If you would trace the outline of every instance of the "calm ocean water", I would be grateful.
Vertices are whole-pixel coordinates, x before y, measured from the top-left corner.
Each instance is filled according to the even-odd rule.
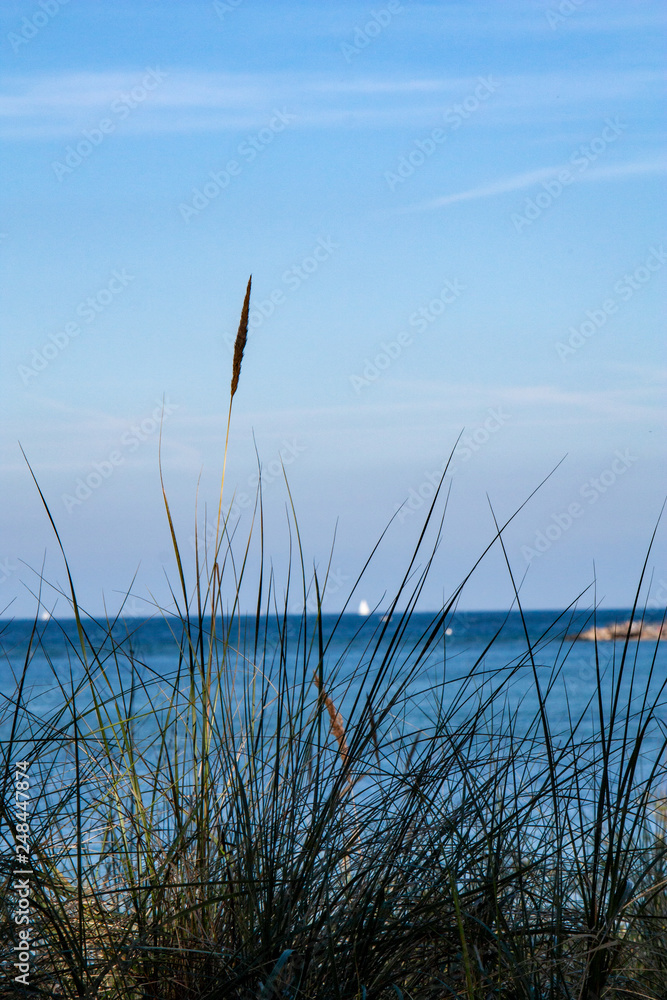
[[[568,715],[579,716],[593,699],[597,704],[597,679],[594,643],[564,639],[591,622],[587,613],[532,611],[524,613],[533,651],[534,671],[519,613],[461,612],[451,618],[411,680],[409,708],[405,717],[414,728],[424,727],[433,716],[433,687],[443,684],[444,699],[454,699],[463,679],[475,672],[475,686],[481,697],[500,677],[514,671],[502,700],[528,724],[538,708],[534,679],[535,672],[545,693],[555,670],[559,673],[547,697],[548,718],[554,732],[569,729]],[[112,632],[121,654],[113,658],[110,642],[91,621],[84,625],[94,646],[102,644],[102,662],[118,687],[129,682],[133,672],[144,681],[174,675],[178,664],[178,643],[183,629],[178,619],[131,619],[117,622]],[[36,716],[48,716],[62,698],[56,682],[69,685],[83,676],[76,626],[73,619],[52,620],[38,624],[38,641],[32,644],[24,692]],[[324,615],[322,621],[326,644],[324,677],[338,677],[339,706],[343,713],[359,690],[364,666],[370,662],[369,641],[387,627],[380,649],[385,652],[400,622],[398,615],[386,625],[378,614],[367,617]],[[647,694],[656,695],[667,677],[667,644],[644,641],[631,643],[624,672],[623,697],[628,700],[631,682],[635,701]],[[239,618],[231,638],[233,650],[245,650],[245,657],[235,657],[235,670],[254,661],[267,673],[277,670],[278,625],[262,618],[260,650],[254,658],[254,619]],[[33,622],[16,620],[0,623],[2,695],[10,698],[25,661]],[[399,651],[391,664],[394,685],[412,669],[434,615],[415,612],[402,635]],[[621,662],[622,643],[604,642],[598,644],[604,704],[610,704],[614,680]],[[304,654],[300,616],[287,617],[288,664],[297,677],[303,669]],[[616,609],[597,613],[599,625],[628,620],[630,610]],[[317,641],[310,638],[309,676],[318,663]],[[661,695],[657,716],[667,725],[667,705]],[[382,657],[375,655],[366,684],[370,684]],[[5,701],[0,726],[5,731],[9,705]],[[652,613],[647,620],[659,621],[659,613]]]

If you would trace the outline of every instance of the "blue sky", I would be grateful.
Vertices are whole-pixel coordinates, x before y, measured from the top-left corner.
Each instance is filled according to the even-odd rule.
[[[376,537],[403,503],[357,599],[375,603],[398,582],[437,476],[459,436],[443,539],[422,606],[434,608],[462,579],[494,533],[489,501],[502,521],[563,461],[506,532],[507,552],[527,607],[563,607],[597,578],[597,596],[608,606],[628,605],[664,496],[664,328],[667,243],[664,208],[664,6],[656,2],[397,2],[148,2],[44,2],[3,4],[0,16],[2,59],[3,206],[2,473],[0,612],[32,615],[40,571],[56,587],[66,582],[57,546],[17,442],[21,442],[53,512],[86,609],[114,608],[136,572],[130,609],[140,614],[146,598],[167,602],[165,576],[174,574],[159,488],[157,410],[165,399],[162,456],[166,484],[185,549],[192,535],[198,479],[200,514],[217,506],[233,341],[248,274],[254,274],[251,330],[235,405],[225,496],[253,497],[257,448],[264,470],[268,546],[280,575],[288,545],[280,458],[288,472],[307,558],[324,566],[338,524],[327,610],[336,610]],[[462,607],[505,608],[513,595],[501,553],[491,553],[464,591]],[[667,575],[663,529],[653,552],[650,600],[664,603]],[[241,534],[249,528],[250,499],[234,504]],[[52,608],[58,593],[48,585],[42,599]]]

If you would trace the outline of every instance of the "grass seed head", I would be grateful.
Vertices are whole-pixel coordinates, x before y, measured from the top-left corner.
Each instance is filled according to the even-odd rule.
[[[231,397],[233,398],[238,386],[242,360],[247,339],[249,307],[251,288],[252,276],[250,276],[248,283],[238,330],[234,347],[232,379],[231,382]]]

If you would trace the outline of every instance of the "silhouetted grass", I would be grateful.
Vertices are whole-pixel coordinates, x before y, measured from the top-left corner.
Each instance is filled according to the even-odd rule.
[[[258,525],[242,545],[233,544],[225,519],[219,520],[214,551],[195,553],[194,567],[186,566],[164,493],[179,578],[167,620],[173,632],[173,670],[161,677],[135,657],[132,631],[118,619],[94,622],[80,608],[71,577],[69,598],[79,641],[70,643],[71,674],[52,670],[60,701],[45,717],[29,694],[31,662],[38,651],[49,657],[37,619],[15,690],[4,694],[0,823],[5,900],[0,931],[3,971],[0,995],[179,1000],[447,998],[545,1000],[667,996],[667,815],[664,803],[663,684],[651,698],[635,677],[636,639],[616,645],[609,696],[603,694],[601,657],[595,651],[598,674],[594,735],[572,714],[568,733],[552,734],[547,703],[568,649],[546,678],[538,666],[543,637],[525,636],[525,654],[506,670],[489,677],[483,652],[466,678],[433,682],[429,692],[429,721],[417,732],[406,724],[418,680],[437,659],[463,583],[414,640],[413,615],[440,537],[437,494],[415,551],[384,618],[364,619],[352,649],[364,649],[355,672],[332,654],[341,619],[325,630],[321,609],[327,580],[305,574],[296,518],[292,523],[295,557],[282,594],[265,564],[261,492],[255,514]],[[13,983],[14,905],[11,888],[16,827],[12,769],[22,759],[30,760],[32,861],[31,898],[35,945],[30,990]],[[508,697],[512,679],[530,673],[538,709],[521,725]],[[246,577],[256,580],[256,612],[241,616],[238,595]],[[236,391],[245,336],[241,322],[232,393]],[[305,608],[298,620],[288,615],[296,586]],[[556,627],[564,637],[572,618],[566,612]],[[316,613],[307,611],[309,591],[316,597]],[[640,616],[641,574],[633,617]]]

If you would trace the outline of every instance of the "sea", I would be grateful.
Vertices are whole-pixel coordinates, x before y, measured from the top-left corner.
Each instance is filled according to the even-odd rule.
[[[449,707],[462,717],[476,699],[480,702],[494,689],[503,688],[494,703],[513,715],[520,728],[529,726],[542,706],[553,734],[569,731],[576,719],[583,732],[595,733],[601,711],[610,712],[618,692],[618,705],[634,717],[648,702],[654,705],[653,737],[659,741],[667,727],[667,643],[649,640],[613,641],[590,642],[573,637],[593,623],[591,611],[457,612],[442,620],[427,611],[393,615],[323,614],[321,621],[321,647],[316,617],[309,617],[305,642],[301,614],[271,619],[237,616],[230,630],[228,660],[240,688],[254,670],[274,678],[281,663],[294,673],[295,684],[306,671],[310,682],[316,671],[343,716],[377,686],[401,691],[402,723],[418,731],[428,727],[437,712]],[[83,655],[74,618],[42,620],[17,619],[0,622],[0,691],[4,702],[0,710],[0,739],[6,735],[18,684],[22,682],[22,698],[33,719],[47,718],[75,685],[85,694]],[[111,630],[87,618],[83,623],[88,641],[87,659],[116,689],[173,680],[179,667],[179,647],[187,649],[182,622],[178,618],[159,617],[118,619]],[[631,609],[605,609],[596,611],[597,626],[628,621]],[[645,611],[643,620],[658,623],[662,615],[658,610]],[[217,622],[216,631],[222,635],[223,622]]]
[[[278,714],[282,712],[282,733],[310,747],[316,737],[328,781],[340,774],[341,734],[355,746],[353,733],[363,738],[352,764],[355,809],[373,802],[390,774],[403,775],[427,761],[433,775],[443,774],[443,793],[453,809],[463,791],[456,769],[474,767],[476,780],[508,786],[517,803],[530,804],[533,786],[540,788],[555,765],[561,789],[577,789],[570,808],[593,823],[603,759],[609,795],[622,788],[633,803],[667,799],[667,643],[647,640],[589,642],[574,637],[592,622],[590,612],[562,611],[458,612],[442,620],[430,613],[323,616],[320,622],[297,615],[276,619],[242,617],[214,623],[218,637],[228,627],[220,681],[223,698],[214,698],[218,732],[223,718],[235,720],[216,767],[227,767],[229,745],[234,745],[234,769],[266,759],[272,776],[271,738]],[[74,619],[17,620],[0,622],[0,762],[27,760],[39,803],[49,803],[81,773],[92,803],[113,769],[137,766],[139,785],[150,799],[155,777],[165,769],[163,746],[178,750],[179,770],[189,781],[195,772],[188,695],[205,689],[196,665],[191,672],[187,630],[178,618],[118,619],[110,631],[86,619],[86,667]],[[598,611],[599,626],[629,620],[629,609]],[[303,699],[302,729],[283,710],[288,699],[293,708]],[[372,707],[372,744],[369,738],[369,703]],[[661,615],[651,612],[644,619],[658,623]],[[195,696],[197,718],[201,721],[201,701]],[[70,707],[76,698],[76,725]],[[211,759],[218,760],[214,738]],[[440,754],[445,762],[431,769]]]

